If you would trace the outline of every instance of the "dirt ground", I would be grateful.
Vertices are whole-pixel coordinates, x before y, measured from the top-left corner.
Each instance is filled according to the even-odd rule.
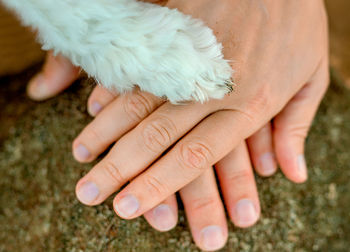
[[[350,23],[350,18],[349,14],[350,6],[350,1],[346,0],[327,0],[325,1],[329,17],[330,33],[331,38],[330,42],[331,54],[331,58],[330,56],[332,66],[336,69],[336,71],[341,78],[343,83],[350,89]]]
[[[180,211],[179,223],[175,229],[166,233],[160,233],[150,228],[143,218],[130,221],[120,220],[113,212],[111,199],[97,207],[85,207],[76,200],[74,192],[75,184],[79,178],[91,168],[93,164],[81,165],[74,161],[71,152],[71,141],[91,119],[86,112],[86,101],[93,84],[88,80],[80,81],[61,95],[46,102],[36,103],[25,97],[25,84],[40,66],[36,66],[19,75],[0,78],[0,251],[147,251],[198,251],[192,240],[183,210]],[[256,226],[243,230],[230,225],[229,241],[223,251],[349,251],[350,241],[350,91],[344,87],[350,73],[347,56],[350,51],[341,35],[345,29],[342,25],[340,30],[333,29],[331,46],[333,59],[332,83],[322,103],[306,143],[306,154],[309,170],[309,181],[301,186],[290,182],[280,173],[268,179],[257,178],[262,208],[262,218]],[[332,28],[334,18],[330,19]]]
[[[85,101],[93,84],[87,80],[77,83],[65,93],[47,102],[37,103],[28,100],[25,95],[25,84],[36,68],[19,75],[1,79],[0,92],[1,117],[0,132],[0,251],[196,251],[182,210],[179,224],[173,231],[166,233],[159,233],[150,228],[142,217],[133,221],[125,221],[117,218],[113,212],[110,200],[98,207],[85,207],[77,201],[74,194],[74,186],[79,177],[91,168],[91,165],[81,165],[74,161],[71,154],[71,141],[91,118],[87,115]],[[245,230],[238,229],[230,226],[229,242],[223,251],[297,251],[348,251],[350,244],[350,195],[348,191],[350,187],[350,92],[334,80],[319,110],[306,145],[310,179],[306,184],[296,185],[289,182],[280,173],[269,179],[258,178],[258,184],[262,206],[262,218],[255,227]]]

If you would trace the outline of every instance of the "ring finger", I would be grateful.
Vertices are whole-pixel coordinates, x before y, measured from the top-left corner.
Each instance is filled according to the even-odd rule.
[[[244,228],[254,225],[260,217],[260,205],[253,170],[245,142],[242,142],[232,151],[215,165],[216,168],[226,207],[229,213],[231,219],[236,226]]]
[[[210,251],[219,249],[225,245],[228,235],[227,225],[224,207],[220,197],[216,183],[213,169],[209,168],[200,176],[192,182],[180,190],[180,194],[184,205],[186,214],[193,237],[198,247],[206,251]]]

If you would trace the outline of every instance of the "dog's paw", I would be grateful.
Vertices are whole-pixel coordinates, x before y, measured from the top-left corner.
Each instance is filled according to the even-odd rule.
[[[47,0],[43,1],[33,0],[3,0],[4,4],[13,9],[18,13],[24,24],[34,27],[38,32],[40,41],[43,45],[43,49],[59,53],[70,59],[74,64],[81,67],[91,76],[106,87],[116,89],[120,92],[129,91],[136,85],[141,89],[160,97],[166,97],[170,102],[175,103],[193,100],[203,102],[211,98],[220,99],[232,89],[231,80],[233,71],[222,53],[222,46],[217,41],[211,29],[207,27],[200,21],[178,11],[157,5],[133,0],[106,0],[102,1],[90,0]]]

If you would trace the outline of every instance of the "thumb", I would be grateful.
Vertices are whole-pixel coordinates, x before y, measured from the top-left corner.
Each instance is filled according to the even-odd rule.
[[[45,63],[41,72],[32,78],[27,87],[27,93],[30,98],[37,101],[41,101],[52,97],[56,95],[65,89],[69,86],[79,77],[80,69],[72,64],[69,60],[64,57],[60,55],[54,56],[51,51],[47,55]]]
[[[294,182],[301,183],[307,179],[307,169],[304,157],[304,143],[309,129],[320,102],[328,86],[329,80],[328,65],[326,59],[320,66],[311,81],[302,88],[275,118],[273,123],[274,129],[273,138],[276,156],[283,172],[286,176],[288,178]]]

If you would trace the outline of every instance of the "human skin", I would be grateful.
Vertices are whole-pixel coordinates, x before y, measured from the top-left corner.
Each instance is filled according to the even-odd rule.
[[[192,103],[185,106],[176,106],[146,93],[136,90],[132,93],[124,95],[112,94],[100,87],[96,88],[89,99],[88,105],[90,113],[97,116],[73,142],[73,154],[79,162],[91,162],[110,145],[116,142],[107,156],[77,183],[77,196],[85,205],[98,205],[127,182],[132,181],[115,196],[114,205],[117,214],[123,218],[132,219],[143,214],[152,226],[162,231],[172,228],[176,223],[177,208],[174,193],[179,190],[195,242],[201,249],[214,250],[223,246],[227,238],[227,227],[224,210],[211,167],[215,165],[227,210],[232,220],[237,226],[246,227],[255,223],[260,215],[260,207],[249,157],[258,173],[262,175],[272,175],[276,169],[274,153],[285,175],[294,182],[303,182],[307,179],[306,166],[303,155],[305,137],[320,101],[328,87],[328,54],[327,23],[323,2],[319,0],[304,1],[300,0],[262,1],[170,0],[167,5],[203,20],[213,29],[219,41],[223,43],[225,58],[231,60],[236,84],[235,91],[222,100],[212,100],[204,104]],[[46,98],[68,86],[77,76],[79,70],[70,65],[65,59],[50,56],[42,74],[31,82],[28,89],[29,95],[37,99]]]

